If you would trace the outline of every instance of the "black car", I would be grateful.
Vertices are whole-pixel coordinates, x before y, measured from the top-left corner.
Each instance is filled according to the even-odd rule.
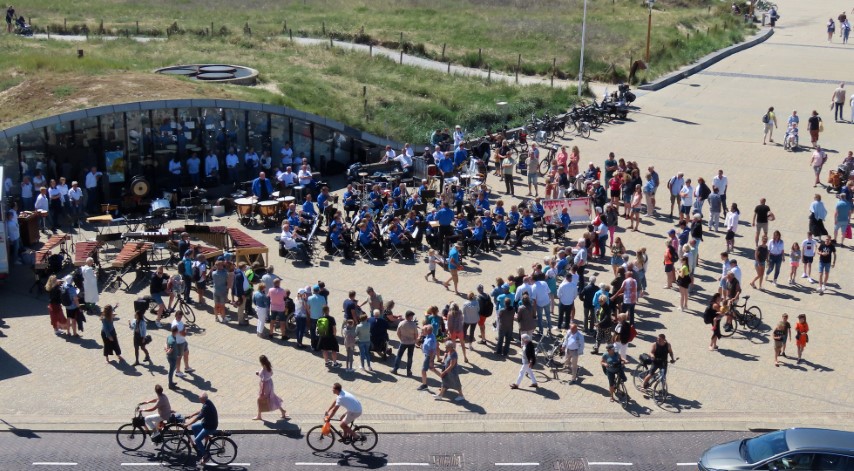
[[[854,471],[854,432],[809,428],[793,428],[769,433],[748,439],[734,441],[711,447],[704,452],[698,464],[699,470],[706,471],[765,470],[769,471],[798,470],[825,471]]]

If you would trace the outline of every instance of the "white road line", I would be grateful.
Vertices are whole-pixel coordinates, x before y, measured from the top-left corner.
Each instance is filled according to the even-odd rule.
[[[632,466],[633,464],[634,463],[626,462],[588,462],[588,465],[593,466]]]
[[[78,464],[79,463],[73,462],[35,462],[31,464],[33,465],[31,466],[77,466]]]
[[[122,463],[119,465],[124,466],[160,466],[160,463],[156,462],[152,463],[147,462],[145,463]]]
[[[510,462],[508,463],[495,463],[495,466],[539,466],[540,464],[541,463],[535,462],[518,462],[516,463]]]
[[[405,462],[401,462],[399,463],[386,463],[386,466],[430,466],[430,463],[425,463]]]
[[[251,463],[230,463],[229,467],[230,466],[235,466],[246,467],[250,467],[251,465]]]
[[[698,464],[695,462],[688,462],[684,463],[676,463],[677,466],[695,466]]]
[[[295,465],[298,466],[336,466],[339,464],[337,463],[330,463],[308,462],[296,462]]]

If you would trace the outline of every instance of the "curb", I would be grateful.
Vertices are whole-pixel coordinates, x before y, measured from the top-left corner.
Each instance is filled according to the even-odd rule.
[[[703,70],[725,58],[764,42],[774,34],[774,29],[771,28],[763,32],[758,33],[752,38],[746,41],[712,53],[702,58],[695,63],[665,76],[654,82],[637,87],[639,90],[653,91],[657,91]]]
[[[626,412],[597,414],[564,414],[559,421],[521,415],[518,420],[478,420],[472,417],[424,416],[424,420],[370,420],[369,416],[360,422],[369,425],[384,434],[465,433],[522,433],[622,432],[678,432],[747,431],[760,432],[795,427],[812,427],[854,430],[854,421],[849,421],[854,414],[838,413],[800,414],[794,417],[783,418],[768,414],[759,414],[748,416],[711,414],[700,417],[686,417],[674,412],[673,417],[659,418],[637,418]],[[102,433],[113,434],[125,421],[108,420],[87,422],[72,419],[53,422],[33,417],[14,424],[0,421],[0,433],[5,432],[21,435],[36,433]],[[235,418],[220,418],[221,429],[237,434],[269,434],[298,435],[321,422],[316,415],[295,416],[291,422],[269,422],[257,423]]]

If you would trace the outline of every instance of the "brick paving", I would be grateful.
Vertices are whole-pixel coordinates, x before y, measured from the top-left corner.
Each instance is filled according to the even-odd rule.
[[[197,328],[189,338],[195,374],[179,381],[185,392],[171,395],[174,408],[188,412],[197,393],[207,390],[218,407],[226,428],[302,427],[317,422],[332,398],[328,385],[337,380],[363,400],[365,419],[386,431],[437,431],[598,430],[602,429],[657,430],[736,428],[817,424],[847,427],[854,415],[854,397],[844,393],[853,380],[850,357],[839,350],[840,335],[854,328],[846,303],[851,299],[852,268],[850,248],[840,248],[829,292],[821,297],[811,285],[767,287],[765,292],[750,289],[753,228],[742,225],[736,245],[751,303],[761,307],[768,326],[783,314],[807,313],[811,329],[806,363],[775,368],[768,329],[759,336],[721,339],[719,353],[707,351],[709,332],[700,317],[718,271],[717,254],[725,247],[722,235],[710,234],[702,245],[698,292],[691,296],[688,313],[675,311],[679,293],[663,290],[662,237],[673,224],[667,219],[645,219],[639,233],[618,232],[629,250],[648,247],[650,296],[638,304],[640,335],[628,352],[634,357],[647,350],[654,335],[665,331],[680,359],[668,375],[677,406],[663,409],[636,393],[628,414],[602,395],[608,385],[589,349],[579,362],[590,375],[575,387],[548,380],[538,393],[508,389],[519,368],[518,356],[498,361],[478,347],[463,370],[462,381],[468,402],[434,402],[429,394],[415,391],[417,379],[390,375],[390,364],[378,364],[374,375],[328,371],[318,356],[254,336],[254,327],[216,324],[209,313],[197,311]],[[848,151],[851,124],[833,123],[826,106],[834,86],[820,83],[749,78],[745,74],[821,80],[845,74],[826,66],[846,59],[838,48],[784,48],[774,44],[826,44],[817,32],[828,12],[841,11],[846,5],[835,0],[824,10],[790,1],[780,1],[785,20],[768,42],[722,61],[701,74],[640,98],[631,122],[610,125],[590,138],[568,142],[581,148],[582,165],[591,160],[601,166],[609,150],[642,166],[654,164],[664,182],[677,171],[709,181],[720,167],[730,177],[729,201],[738,203],[747,222],[758,199],[764,196],[777,216],[770,229],[781,231],[787,247],[805,237],[809,204],[815,191],[823,194],[831,215],[834,199],[812,185],[808,151],[786,153],[779,144],[762,146],[760,115],[774,105],[782,124],[793,108],[805,119],[813,108],[826,118],[820,143],[831,151],[825,171],[836,166]],[[136,401],[151,397],[154,383],[165,384],[164,330],[151,329],[154,368],[105,365],[101,356],[98,318],[90,317],[81,342],[71,342],[50,332],[44,296],[37,298],[26,292],[32,280],[30,272],[15,265],[12,280],[3,287],[0,416],[10,427],[108,429],[128,420]],[[426,265],[391,262],[376,265],[328,259],[311,268],[282,262],[276,255],[272,231],[251,230],[252,235],[270,245],[273,264],[291,290],[323,279],[331,291],[330,309],[339,318],[347,290],[356,289],[361,301],[369,284],[400,310],[411,309],[421,314],[428,305],[461,300],[437,283],[423,282]],[[461,290],[467,291],[536,262],[551,251],[539,243],[520,254],[508,252],[469,259],[469,269],[461,275]],[[292,425],[254,423],[257,357],[265,353],[274,364],[276,386],[294,420]],[[121,303],[117,327],[126,358],[132,358],[131,331],[125,326],[135,294],[102,292],[101,303]],[[659,190],[659,211],[666,202],[664,187]],[[573,243],[582,230],[575,228],[568,233]],[[236,226],[234,215],[218,222]],[[594,269],[598,274],[611,269],[596,263]],[[776,129],[774,135],[781,142],[785,129]],[[148,290],[138,283],[131,290]]]

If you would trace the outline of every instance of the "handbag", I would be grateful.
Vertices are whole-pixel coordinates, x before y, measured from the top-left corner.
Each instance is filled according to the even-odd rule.
[[[819,126],[819,132],[824,132],[824,128],[823,121],[820,121]]]
[[[852,239],[852,227],[850,224],[846,227],[845,234],[845,238],[848,239]]]
[[[144,345],[146,345],[150,344],[153,340],[151,336],[150,335],[146,335],[144,339]]]

